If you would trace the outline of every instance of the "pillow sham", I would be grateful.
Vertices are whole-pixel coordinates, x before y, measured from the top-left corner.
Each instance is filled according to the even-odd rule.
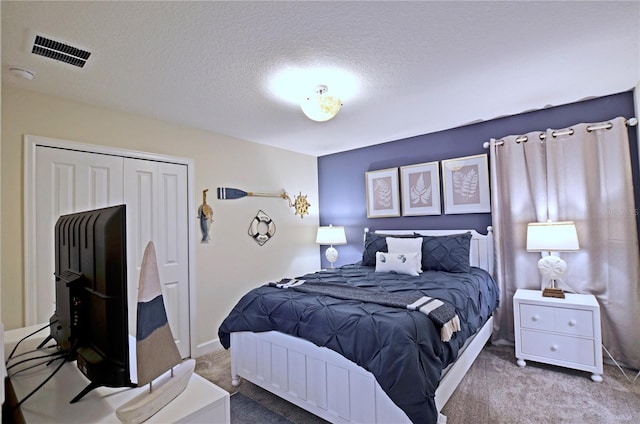
[[[407,253],[388,253],[380,251],[376,253],[376,265],[375,272],[392,272],[414,276],[418,276],[420,271],[421,267],[417,252]]]
[[[423,238],[421,237],[400,238],[387,236],[386,238],[387,250],[390,253],[410,253],[417,252],[420,264],[422,260],[422,248]]]
[[[423,236],[422,249],[422,257],[421,262],[423,271],[430,270],[452,272],[470,272],[470,261],[469,257],[470,251],[471,232],[466,233],[456,234],[441,236]]]
[[[394,235],[376,234],[370,231],[365,234],[365,237],[363,255],[361,264],[364,266],[376,266],[376,252],[380,251],[387,253],[388,249],[386,241],[386,237],[403,238],[413,238],[420,237],[420,235],[414,235],[410,234],[404,235]]]

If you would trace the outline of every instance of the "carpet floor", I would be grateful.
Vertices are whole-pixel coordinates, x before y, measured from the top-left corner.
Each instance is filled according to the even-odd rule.
[[[236,391],[230,398],[230,408],[231,424],[255,423],[268,424],[292,424],[292,422],[283,416],[269,409],[250,398]]]
[[[619,369],[606,364],[602,383],[591,382],[589,373],[528,361],[525,369],[516,366],[513,347],[487,345],[441,412],[448,417],[448,424],[527,424],[540,423],[597,424],[640,423],[640,377],[633,383],[628,381]],[[197,358],[196,372],[231,393],[238,393],[254,403],[232,401],[231,416],[232,424],[240,424],[262,422],[304,424],[326,423],[325,421],[246,381],[234,388],[231,384],[229,351],[218,351]],[[243,413],[251,408],[258,412],[253,415]],[[633,380],[635,373],[625,369],[628,376]]]

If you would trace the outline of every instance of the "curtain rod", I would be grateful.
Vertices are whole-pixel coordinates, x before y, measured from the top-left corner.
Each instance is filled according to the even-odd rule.
[[[609,129],[613,127],[612,123],[608,122],[609,123],[588,126],[586,129],[589,132],[601,129]],[[555,131],[550,134],[554,137],[566,135],[573,135],[574,130],[570,128],[569,129],[560,131]],[[636,126],[638,123],[638,119],[634,117],[625,120],[625,124],[629,127],[632,126]],[[529,141],[527,136],[520,136],[515,139],[516,144],[517,143]],[[505,141],[499,140],[491,139],[491,141],[495,142],[495,145],[503,145]],[[542,132],[539,136],[540,140],[546,140],[546,134]],[[489,148],[491,142],[484,142],[483,145],[484,149]]]

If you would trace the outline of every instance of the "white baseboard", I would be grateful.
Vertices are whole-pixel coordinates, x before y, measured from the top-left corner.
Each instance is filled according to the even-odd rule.
[[[196,355],[193,357],[199,357],[219,350],[223,350],[224,348],[220,343],[219,339],[215,339],[196,345]]]

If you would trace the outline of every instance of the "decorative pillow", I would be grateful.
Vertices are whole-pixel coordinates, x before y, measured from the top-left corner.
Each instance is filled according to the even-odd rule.
[[[396,253],[376,252],[376,265],[375,272],[392,272],[414,276],[418,276],[421,267],[417,252],[409,253]]]
[[[366,233],[362,261],[362,266],[376,266],[376,252],[380,251],[383,252],[388,252],[386,237],[388,236],[396,238],[412,238],[419,237],[419,235],[394,235],[376,234],[370,231]]]
[[[470,272],[470,259],[469,261],[471,232],[442,236],[423,236],[422,251],[422,257],[421,261],[423,271],[430,270],[453,272]]]
[[[418,259],[421,264],[422,257],[422,248],[423,238],[421,237],[402,238],[390,237],[386,237],[387,251],[390,253],[408,253],[418,252]]]

